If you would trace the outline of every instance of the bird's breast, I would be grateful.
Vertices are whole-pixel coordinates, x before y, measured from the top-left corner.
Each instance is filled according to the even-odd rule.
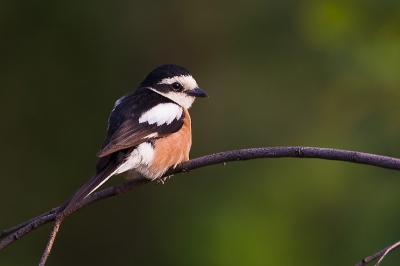
[[[184,122],[182,128],[178,131],[167,136],[156,140],[154,144],[154,156],[151,164],[149,169],[153,176],[153,179],[159,177],[167,171],[171,167],[176,167],[180,163],[189,160],[189,154],[192,142],[191,124],[191,120],[188,112],[186,108],[184,108]]]

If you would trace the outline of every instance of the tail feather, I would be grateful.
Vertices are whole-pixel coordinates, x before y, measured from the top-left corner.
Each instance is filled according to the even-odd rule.
[[[104,168],[100,171],[96,173],[81,187],[61,206],[58,209],[56,213],[60,213],[69,209],[89,195],[99,187],[111,177],[114,173],[116,169],[113,167],[109,165],[109,166]]]

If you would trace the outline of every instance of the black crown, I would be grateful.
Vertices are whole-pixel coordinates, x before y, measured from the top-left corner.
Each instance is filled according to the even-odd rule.
[[[142,82],[141,81],[140,87],[150,87],[155,84],[161,81],[162,79],[169,78],[176,76],[186,76],[190,75],[189,71],[183,67],[171,64],[167,64],[156,68],[147,75]]]

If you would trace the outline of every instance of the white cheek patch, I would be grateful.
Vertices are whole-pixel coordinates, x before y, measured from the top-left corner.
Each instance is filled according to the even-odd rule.
[[[159,126],[163,124],[167,124],[167,125],[171,124],[174,119],[179,120],[182,116],[183,111],[182,109],[179,105],[172,103],[163,103],[157,105],[144,113],[142,115],[139,119],[139,123],[144,123],[146,122],[150,124],[155,124],[156,122],[157,126]]]

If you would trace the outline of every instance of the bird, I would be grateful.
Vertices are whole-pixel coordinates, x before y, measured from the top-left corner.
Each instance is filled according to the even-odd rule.
[[[122,97],[116,101],[108,119],[107,136],[100,151],[96,154],[98,158],[95,174],[85,183],[62,205],[57,209],[56,214],[67,211],[93,192],[114,175],[123,174],[130,179],[138,179],[143,178],[151,180],[159,180],[163,182],[162,176],[168,169],[176,167],[179,163],[189,160],[189,153],[192,143],[191,120],[188,110],[196,98],[208,97],[207,93],[199,87],[196,81],[186,68],[171,64],[167,64],[158,67],[151,71],[143,80],[135,91]]]

